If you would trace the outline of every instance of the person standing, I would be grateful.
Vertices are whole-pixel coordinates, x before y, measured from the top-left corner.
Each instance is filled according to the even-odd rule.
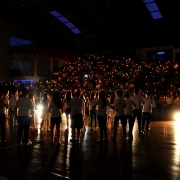
[[[148,92],[144,95],[146,96],[144,99],[145,104],[144,102],[142,113],[143,113],[142,120],[142,130],[144,133],[144,130],[148,131],[150,130],[149,126],[150,122],[150,114],[152,109],[155,105],[154,100],[150,97],[150,93]]]
[[[81,97],[80,99],[81,92],[78,88],[75,93],[75,97],[70,101],[69,106],[71,109],[71,121],[72,135],[72,139],[70,139],[71,142],[75,142],[80,143],[80,131],[83,127],[83,117],[85,113],[84,110],[84,101]]]
[[[18,99],[16,104],[16,108],[18,111],[17,115],[18,117],[18,124],[17,139],[17,143],[18,145],[22,144],[22,139],[21,141],[23,130],[24,132],[24,141],[25,145],[29,145],[33,143],[29,140],[29,132],[31,120],[31,112],[34,108],[32,101],[28,98],[28,90],[26,89],[25,88],[22,92],[22,97]]]
[[[18,99],[18,90],[16,90],[12,95],[10,98],[10,122],[13,126],[13,127],[17,125],[16,119],[15,115],[16,115],[15,111],[16,105],[16,103]]]
[[[112,140],[116,140],[117,132],[117,128],[119,120],[121,120],[121,124],[123,129],[123,138],[126,139],[126,135],[127,135],[126,129],[127,121],[124,114],[124,111],[126,107],[126,103],[124,99],[122,98],[123,94],[123,91],[121,90],[117,90],[115,94],[116,94],[116,99],[113,105],[115,108],[116,113],[115,111],[114,124],[114,130]]]
[[[69,127],[69,122],[71,118],[70,116],[71,114],[71,108],[69,106],[69,102],[70,102],[72,98],[72,94],[70,90],[69,89],[66,93],[66,95],[63,102],[64,106],[64,111],[66,115],[66,122],[67,128],[66,128],[68,131]]]
[[[8,105],[6,108],[5,113],[7,118],[9,118],[9,90],[7,90],[5,91],[4,100],[5,100],[7,105]]]
[[[49,119],[48,114],[48,108],[49,104],[48,99],[48,95],[45,91],[43,94],[43,98],[41,102],[42,108],[42,119],[40,127],[41,132],[42,131],[45,129],[43,127],[45,120],[48,121],[48,117]],[[48,132],[48,127],[47,130]]]
[[[114,108],[107,99],[106,96],[105,91],[102,90],[101,92],[100,90],[99,97],[96,101],[94,105],[95,106],[97,106],[97,116],[100,132],[100,139],[96,140],[97,143],[103,143],[103,141],[108,142],[107,127],[107,109],[108,107],[113,108]],[[103,138],[104,136],[104,140]]]
[[[138,131],[140,135],[142,131],[141,127],[142,129],[142,107],[145,102],[144,101],[142,97],[139,93],[139,90],[137,89],[135,89],[135,94],[130,98],[135,102],[136,106],[135,108],[134,106],[133,113],[134,120],[137,116],[138,126]]]
[[[109,108],[108,112],[109,118],[109,120],[110,128],[113,124],[114,119],[115,115],[115,111],[116,113],[115,109]],[[115,94],[111,94],[110,99],[110,104],[114,104],[115,98]]]
[[[136,105],[133,100],[130,99],[129,96],[130,98],[129,92],[126,92],[125,95],[126,108],[125,109],[125,116],[127,123],[128,121],[129,127],[129,138],[132,138],[133,137],[133,133],[131,132],[133,132],[134,122],[135,120],[133,116],[133,107],[136,107]]]
[[[9,142],[5,139],[5,128],[6,114],[5,115],[6,111],[5,113],[7,106],[8,108],[8,105],[4,98],[3,94],[4,93],[0,92],[0,121],[1,135],[1,143],[5,143]]]
[[[62,122],[62,116],[61,118],[63,111],[63,107],[62,102],[59,96],[59,93],[55,91],[54,93],[53,91],[52,99],[49,105],[49,106],[48,110],[51,115],[50,122],[51,126],[50,130],[51,134],[51,144],[55,143],[54,142],[55,137],[54,128],[56,124],[56,130],[57,134],[58,144],[61,144],[60,135],[60,125]]]
[[[96,130],[96,107],[94,107],[94,103],[95,103],[97,99],[95,98],[95,94],[93,91],[90,95],[89,104],[89,109],[90,123],[90,128],[92,131],[92,127],[93,121],[94,119],[95,128]]]
[[[35,130],[38,130],[36,128],[35,115],[35,106],[36,106],[35,102],[35,98],[33,93],[30,93],[28,96],[28,98],[32,101],[34,108],[31,112],[31,126],[30,127]]]

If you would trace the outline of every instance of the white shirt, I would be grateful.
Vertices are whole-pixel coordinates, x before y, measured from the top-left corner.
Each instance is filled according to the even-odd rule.
[[[116,116],[123,116],[124,114],[124,110],[126,107],[126,103],[124,99],[120,97],[121,98],[117,98],[114,103],[113,106],[115,106],[115,112],[116,110],[115,115]]]
[[[69,106],[71,109],[71,115],[78,114],[84,114],[84,100],[80,98],[76,97],[75,97],[70,101]]]
[[[25,97],[22,97],[18,99],[16,105],[17,108],[19,108],[18,111],[18,116],[27,116],[31,117],[31,110],[35,109],[34,108],[34,107],[31,100],[30,99]]]
[[[132,115],[133,113],[133,105],[135,104],[134,101],[129,98],[126,98],[125,103],[126,101],[125,115]]]
[[[144,104],[145,103],[143,98],[142,98],[139,94],[135,95],[129,98],[131,99],[135,102],[136,106],[137,107],[133,107],[133,109],[142,109],[142,104]]]
[[[17,96],[13,95],[14,96],[10,97],[10,106],[11,110],[15,110],[16,103],[18,98]]]
[[[142,112],[150,112],[152,108],[154,105],[154,100],[149,97],[148,97],[144,98],[145,105],[144,103],[143,108]]]
[[[61,108],[63,107],[59,108],[51,101],[49,106],[49,110],[51,113],[51,118],[61,117]]]
[[[44,114],[48,113],[49,103],[48,99],[44,99],[41,101],[42,107],[43,105],[42,112]]]

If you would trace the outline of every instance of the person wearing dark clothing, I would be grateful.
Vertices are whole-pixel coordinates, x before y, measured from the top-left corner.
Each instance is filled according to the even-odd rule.
[[[137,88],[135,91],[135,95],[134,95],[130,98],[135,102],[136,106],[136,108],[135,106],[133,110],[133,114],[134,120],[137,116],[138,126],[139,135],[142,131],[141,127],[142,129],[142,107],[144,103],[145,103],[143,99],[139,94],[139,90]]]
[[[1,142],[3,143],[7,143],[8,142],[5,138],[5,122],[6,118],[5,111],[8,106],[8,105],[4,99],[3,94],[4,93],[0,92],[0,121],[1,135]]]
[[[123,92],[122,90],[117,90],[116,93],[116,99],[113,105],[115,108],[116,113],[115,111],[114,124],[114,130],[112,139],[115,140],[116,140],[117,130],[117,128],[119,120],[121,120],[121,122],[123,130],[123,137],[125,140],[126,136],[126,129],[127,121],[124,114],[124,111],[126,107],[126,103],[124,99],[122,98]]]

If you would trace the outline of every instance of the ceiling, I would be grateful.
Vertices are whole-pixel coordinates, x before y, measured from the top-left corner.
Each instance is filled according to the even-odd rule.
[[[180,20],[180,12],[177,0],[167,0],[169,1],[155,0],[155,1],[159,8],[163,17],[162,19],[153,20],[148,10],[142,0],[62,0],[0,0],[0,16],[13,22],[28,30],[33,35],[35,43],[38,45],[56,48],[60,48],[75,51],[82,54],[102,52],[115,52],[121,49],[156,46],[163,45],[169,45],[171,44],[178,45],[180,40],[179,26]],[[73,32],[49,13],[51,10],[56,10],[76,26],[81,32],[80,34],[73,34]]]

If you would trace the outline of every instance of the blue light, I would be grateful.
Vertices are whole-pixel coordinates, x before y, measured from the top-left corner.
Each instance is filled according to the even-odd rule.
[[[163,18],[161,13],[155,1],[153,0],[143,0],[143,1],[151,15],[153,19],[158,19]]]
[[[48,12],[55,17],[60,17],[62,15],[56,11],[56,10]]]
[[[65,23],[65,25],[70,29],[71,29],[76,27],[70,22]]]
[[[152,12],[151,15],[153,18],[154,19],[158,19],[162,18],[162,16],[160,12],[161,11],[156,11],[158,12]]]
[[[159,55],[165,54],[165,52],[157,52],[158,56]]]
[[[13,46],[17,46],[28,45],[32,45],[33,43],[33,41],[28,40],[15,37],[10,37],[10,45]]]
[[[17,83],[27,84],[28,83],[33,84],[34,82],[34,80],[15,80],[12,82]]]
[[[71,29],[75,35],[76,34],[82,33],[76,28],[72,29]]]
[[[145,4],[149,3],[154,2],[154,0],[143,0]]]
[[[68,22],[68,20],[63,16],[57,18],[59,19],[59,20],[64,23]]]
[[[148,7],[149,12],[158,11],[159,11],[158,7],[157,7],[156,3],[149,3],[151,4],[146,4],[147,9]]]
[[[69,29],[71,29],[74,34],[78,34],[81,33],[71,22],[59,13],[55,10],[48,12],[55,17],[60,21],[66,25]]]

